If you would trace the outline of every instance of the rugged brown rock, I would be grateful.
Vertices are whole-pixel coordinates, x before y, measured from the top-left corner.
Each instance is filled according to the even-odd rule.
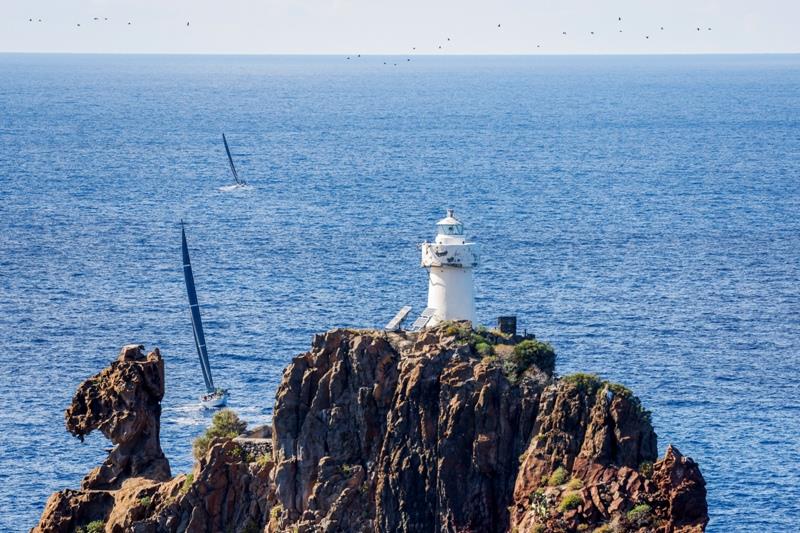
[[[297,526],[300,530],[351,531],[430,531],[435,524],[445,530],[504,530],[508,523],[508,511],[519,454],[524,450],[535,419],[539,394],[550,378],[534,369],[518,384],[509,383],[497,361],[483,361],[458,327],[444,327],[418,334],[357,333],[339,330],[315,338],[311,351],[296,358],[287,369],[277,395],[274,420],[277,494],[284,508],[280,527]]]
[[[141,478],[152,482],[165,481],[171,477],[169,464],[161,448],[159,439],[161,404],[164,393],[164,365],[159,350],[155,349],[145,357],[141,345],[126,345],[112,365],[80,385],[65,416],[67,430],[80,439],[93,430],[99,429],[115,446],[101,465],[90,472],[82,482],[80,491],[67,490],[54,494],[49,500],[38,528],[42,531],[71,531],[79,524],[105,518],[114,501],[112,490],[121,488],[125,481],[132,478]]]
[[[111,466],[87,478],[82,491],[64,491],[51,497],[37,531],[65,531],[94,519],[104,520],[107,531],[275,532],[470,531],[630,531],[703,532],[707,519],[704,481],[697,465],[670,446],[663,460],[656,461],[656,438],[647,413],[628,389],[580,374],[559,380],[534,366],[522,372],[507,363],[516,340],[470,330],[463,324],[446,324],[422,333],[334,330],[315,337],[310,351],[295,357],[284,373],[275,404],[271,442],[251,438],[216,442],[195,468],[192,479],[183,475],[168,481],[151,473],[160,471],[158,453],[145,453],[152,465]],[[78,436],[98,427],[118,439],[127,417],[92,414],[108,412],[93,406],[81,407],[83,384],[67,416]],[[494,345],[495,355],[488,355],[485,345]],[[128,393],[145,388],[143,380]]]
[[[649,416],[629,390],[621,386],[601,381],[594,376],[577,374],[561,380],[547,389],[543,395],[533,437],[525,454],[516,481],[512,514],[512,527],[519,531],[537,531],[568,532],[598,528],[602,531],[675,532],[703,531],[708,520],[707,513],[705,483],[696,464],[670,446],[664,459],[657,462],[656,439]]]

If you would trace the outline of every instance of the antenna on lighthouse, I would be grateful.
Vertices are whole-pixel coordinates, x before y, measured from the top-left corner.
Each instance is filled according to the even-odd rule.
[[[456,218],[453,209],[446,209],[446,217],[436,222],[437,234],[434,243],[421,243],[421,266],[428,270],[429,282],[427,307],[412,326],[412,331],[417,331],[425,327],[430,327],[445,320],[467,320],[475,323],[475,310],[473,276],[473,270],[478,264],[478,252],[476,244],[465,240],[463,224]]]

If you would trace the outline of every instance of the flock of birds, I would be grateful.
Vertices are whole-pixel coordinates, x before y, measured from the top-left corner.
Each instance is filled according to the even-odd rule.
[[[108,22],[110,18],[106,17],[100,17],[94,16],[91,22]],[[42,23],[43,19],[39,18],[35,20],[33,18],[29,18],[29,23],[37,22],[38,23]],[[186,27],[190,27],[190,23],[188,20],[185,25]],[[128,21],[127,23],[128,27],[132,25],[132,21]],[[81,23],[76,23],[76,27],[81,27]]]
[[[452,42],[452,37],[447,37],[443,44],[439,43],[436,44],[434,50],[444,50],[445,45]],[[696,32],[707,31],[712,31],[711,26],[704,30],[701,26],[696,26]],[[354,58],[358,59],[362,57],[360,53],[353,56],[346,56],[346,60],[351,60]],[[384,61],[384,65],[398,66],[398,62],[391,63]],[[619,16],[617,19],[618,26],[623,22],[623,17]],[[650,40],[650,34],[642,34],[645,40]],[[502,24],[498,23],[496,26],[497,30],[502,30]],[[569,35],[567,31],[562,31],[561,35],[565,37]],[[417,47],[411,47],[410,51],[413,53],[417,51]],[[589,31],[588,34],[592,36],[596,35],[595,31]],[[659,26],[659,31],[665,31],[665,26]],[[623,33],[623,30],[620,26],[617,30],[618,33]],[[541,49],[542,45],[541,43],[536,45],[536,49]],[[405,62],[410,62],[411,58],[407,57]]]
[[[443,50],[447,43],[452,43],[452,37],[447,37],[443,43],[436,43],[434,50],[437,51]],[[94,16],[92,22],[109,22],[109,17],[100,17]],[[347,60],[362,58],[361,54],[357,54],[353,56],[346,56]],[[617,19],[618,26],[623,22],[623,17],[619,16]],[[650,34],[641,34],[646,40],[650,40]],[[704,31],[703,27],[697,26],[695,31],[699,32]],[[417,51],[417,47],[411,47],[410,51],[412,54]],[[502,24],[498,23],[496,26],[497,30],[502,30]],[[659,26],[659,31],[665,31],[665,26]],[[568,36],[567,31],[562,31],[562,36]],[[596,31],[589,31],[588,34],[594,36]],[[35,22],[40,23],[44,22],[40,17]],[[623,33],[623,30],[620,26],[617,30],[619,33]],[[391,66],[398,66],[398,62],[392,62]],[[29,18],[29,23],[34,23],[34,18]],[[405,62],[410,62],[412,57],[407,57]],[[537,43],[536,48],[539,49],[543,46]],[[383,65],[389,65],[389,62],[384,60]],[[191,26],[188,20],[185,25],[187,27]],[[706,31],[711,31],[712,27],[707,27]],[[127,25],[131,26],[132,22],[128,20]],[[77,23],[76,26],[81,28],[81,23]]]

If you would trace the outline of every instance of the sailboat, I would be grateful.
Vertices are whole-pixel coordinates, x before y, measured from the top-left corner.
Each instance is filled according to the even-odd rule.
[[[221,191],[228,191],[248,187],[247,183],[243,179],[239,177],[238,172],[235,166],[233,161],[232,156],[225,134],[222,134],[223,141],[227,156],[229,164],[233,177],[235,181],[235,184],[225,186],[220,188]]]
[[[206,408],[218,408],[226,405],[229,395],[227,390],[215,387],[212,376],[196,291],[185,232],[183,219],[181,221],[182,252],[184,277],[189,301],[193,333],[206,391],[200,398],[201,405]]]

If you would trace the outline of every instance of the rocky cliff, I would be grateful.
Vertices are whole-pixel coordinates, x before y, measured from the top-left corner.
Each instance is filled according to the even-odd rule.
[[[661,461],[656,456],[656,439],[648,413],[629,390],[585,374],[555,379],[550,348],[532,339],[508,338],[492,332],[474,332],[464,324],[445,324],[422,333],[336,330],[315,337],[310,351],[295,357],[285,372],[277,394],[270,445],[252,447],[251,439],[215,441],[190,476],[168,479],[169,469],[157,443],[160,389],[142,373],[126,374],[121,360],[99,374],[101,383],[113,383],[125,377],[127,388],[82,384],[67,414],[68,430],[79,436],[97,428],[118,445],[104,464],[87,477],[80,491],[63,491],[51,497],[36,531],[71,531],[93,520],[102,520],[106,531],[177,532],[232,532],[513,531],[616,531],[703,532],[707,519],[705,484],[697,465],[670,446]],[[127,363],[158,366],[163,385],[163,364],[156,350],[146,360]]]

